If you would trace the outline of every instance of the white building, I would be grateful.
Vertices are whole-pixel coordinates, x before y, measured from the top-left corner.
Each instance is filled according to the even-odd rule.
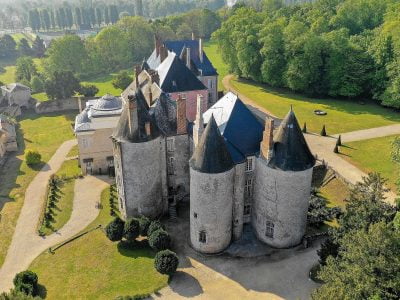
[[[4,156],[7,152],[13,152],[18,150],[17,142],[16,139],[16,135],[15,126],[12,121],[8,120],[10,119],[3,115],[0,115],[0,158]]]
[[[32,106],[31,101],[31,89],[28,87],[22,84],[18,83],[13,83],[1,87],[1,91],[0,104],[2,104],[2,102],[6,102],[5,104],[8,106],[12,106],[14,105],[18,106],[22,108],[28,108]]]

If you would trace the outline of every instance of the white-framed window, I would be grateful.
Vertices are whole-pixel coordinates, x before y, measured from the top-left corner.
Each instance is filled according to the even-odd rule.
[[[266,231],[265,233],[266,237],[273,238],[274,236],[274,223],[272,221],[268,220],[266,222]]]
[[[207,238],[206,236],[206,232],[204,231],[200,231],[199,234],[199,242],[202,243],[206,243]]]
[[[251,206],[252,205],[248,204],[244,206],[244,214],[245,216],[249,216],[251,213]]]
[[[249,156],[246,160],[246,172],[250,172],[254,171],[254,158],[250,157]]]
[[[169,157],[168,160],[168,171],[169,175],[174,175],[174,157]]]
[[[253,192],[253,179],[251,178],[249,178],[245,180],[245,196],[249,197],[252,196]]]
[[[167,139],[167,151],[169,152],[173,152],[175,150],[174,139]]]
[[[213,79],[208,79],[208,86],[211,90],[213,87]]]

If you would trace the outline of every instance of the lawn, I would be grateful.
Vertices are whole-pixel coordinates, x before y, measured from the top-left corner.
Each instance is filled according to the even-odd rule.
[[[0,229],[0,266],[3,263],[7,249],[10,243],[14,230],[24,199],[24,194],[28,185],[43,165],[33,168],[28,167],[24,161],[24,152],[29,149],[37,150],[42,156],[42,161],[47,162],[63,142],[73,138],[71,123],[77,112],[62,114],[48,114],[39,116],[33,113],[27,113],[23,116],[19,118],[20,126],[18,133],[18,138],[19,152],[11,155],[5,165],[0,171],[0,208],[1,212]]]
[[[340,147],[341,157],[345,159],[366,173],[373,172],[379,172],[385,178],[389,179],[388,185],[392,190],[396,191],[396,182],[399,177],[399,169],[393,161],[392,163],[391,154],[392,149],[391,144],[395,137],[396,136],[388,136],[390,137],[385,137],[366,140],[347,143],[344,147]]]
[[[286,115],[292,105],[301,125],[306,121],[308,130],[318,133],[321,131],[323,125],[326,123],[328,134],[334,134],[388,125],[396,123],[400,121],[400,114],[390,109],[384,108],[372,102],[368,102],[363,105],[350,100],[327,99],[321,98],[312,98],[292,93],[285,90],[274,89],[264,85],[244,80],[235,79],[231,80],[231,84],[235,90],[253,100],[254,102],[273,114],[281,118]],[[206,50],[210,59],[218,70],[220,74],[226,74],[228,69],[221,59],[216,43],[207,44]],[[318,109],[326,111],[328,116],[316,116],[313,111]]]
[[[67,156],[67,157],[72,158],[70,157],[75,157],[79,155],[79,150],[78,145],[75,145],[70,151]]]
[[[211,41],[208,42],[204,44],[204,50],[210,60],[212,61],[214,68],[216,68],[219,75],[218,80],[218,90],[223,92],[224,88],[222,82],[222,80],[225,76],[229,74],[229,70],[228,67],[223,61],[219,51],[216,43]]]
[[[111,74],[105,75],[104,75],[88,81],[82,82],[84,84],[92,84],[96,86],[99,90],[99,92],[95,95],[100,97],[105,95],[106,94],[110,94],[116,96],[120,96],[122,91],[121,89],[117,89],[112,85],[112,81],[115,75],[118,75],[114,73]]]
[[[78,160],[66,160],[62,165],[56,175],[61,178],[66,178],[60,185],[59,198],[57,201],[53,216],[54,220],[51,222],[51,226],[52,227],[48,228],[43,225],[41,226],[41,230],[45,235],[49,235],[55,232],[63,227],[67,223],[71,216],[73,207],[75,181],[74,177],[81,174],[81,170],[78,166]]]
[[[48,299],[114,299],[119,296],[133,296],[143,294],[149,294],[165,286],[168,281],[168,277],[157,273],[154,268],[154,253],[146,248],[138,247],[134,249],[128,249],[108,240],[102,230],[96,230],[58,249],[55,254],[43,253],[33,262],[29,269],[37,273],[39,278],[39,283],[46,287]],[[109,213],[109,188],[102,193],[102,203],[103,207],[98,218],[86,229],[91,229],[100,224],[105,225],[112,219]]]
[[[0,65],[3,69],[2,71],[0,67],[0,81],[6,84],[14,83],[16,81],[15,78],[16,69],[15,62],[16,64],[16,59],[10,59],[6,60],[2,59],[0,61]],[[41,59],[35,58],[33,60],[38,70],[38,71],[42,71]]]

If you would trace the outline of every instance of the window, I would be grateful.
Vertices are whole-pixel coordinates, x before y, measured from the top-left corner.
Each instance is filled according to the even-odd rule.
[[[251,179],[246,179],[245,184],[245,196],[250,197],[252,196],[253,192],[253,179],[249,178]]]
[[[213,80],[212,79],[208,79],[208,85],[209,89],[212,89],[213,87]]]
[[[82,140],[82,144],[83,148],[88,148],[89,146],[89,142],[87,138],[83,138]]]
[[[273,238],[274,236],[274,223],[270,221],[267,221],[266,224],[266,231],[265,233],[266,237]]]
[[[199,242],[202,243],[206,243],[206,232],[204,231],[200,231],[199,234]]]
[[[167,151],[169,152],[173,152],[174,150],[174,139],[167,139]]]
[[[247,216],[251,214],[251,205],[245,205],[244,208],[244,215]]]
[[[254,159],[252,158],[247,158],[246,163],[246,172],[250,172],[254,170]]]
[[[198,214],[196,213],[194,213],[194,218],[197,218],[198,216]]]
[[[171,157],[169,158],[168,159],[168,171],[169,175],[174,175],[174,159],[175,158]]]

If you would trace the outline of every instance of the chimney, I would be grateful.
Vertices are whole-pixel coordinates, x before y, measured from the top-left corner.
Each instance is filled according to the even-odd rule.
[[[136,97],[133,95],[132,95],[128,97],[128,110],[129,108],[128,117],[129,135],[132,139],[134,135],[136,130],[137,124],[137,108]]]
[[[186,49],[187,53],[186,58],[186,65],[188,69],[191,69],[191,51],[190,47],[187,47]]]
[[[203,107],[203,96],[200,94],[198,94],[197,99],[197,107],[196,118],[194,127],[193,132],[194,144],[196,148],[198,144],[199,143],[204,130],[204,123],[202,105]]]
[[[149,72],[150,78],[151,76],[151,82],[153,83],[157,83],[155,84],[159,85],[160,80],[158,72],[154,70],[152,70]]]
[[[200,62],[203,63],[203,43],[201,37],[199,40],[199,54]]]
[[[159,38],[155,33],[154,37],[155,43],[156,55],[157,57],[161,54],[160,53],[161,42]]]
[[[195,40],[195,35],[193,31],[192,34],[192,40]]]
[[[150,85],[149,88],[149,105],[148,103],[149,107],[153,104],[153,98],[152,89]]]
[[[151,136],[151,127],[150,122],[146,122],[145,125],[145,130],[146,134],[148,137]]]
[[[261,143],[261,155],[264,159],[268,160],[272,158],[273,154],[273,149],[274,143],[273,139],[274,121],[273,119],[266,119],[265,124],[265,129],[263,135],[263,139]]]
[[[136,65],[135,68],[135,75],[136,87],[139,88],[139,74],[141,73],[140,68],[140,66]]]
[[[160,62],[162,63],[168,56],[168,51],[167,49],[163,44],[160,48]]]
[[[187,128],[186,109],[186,98],[182,97],[182,96],[180,93],[177,100],[177,133],[178,135],[182,135],[187,133]]]

